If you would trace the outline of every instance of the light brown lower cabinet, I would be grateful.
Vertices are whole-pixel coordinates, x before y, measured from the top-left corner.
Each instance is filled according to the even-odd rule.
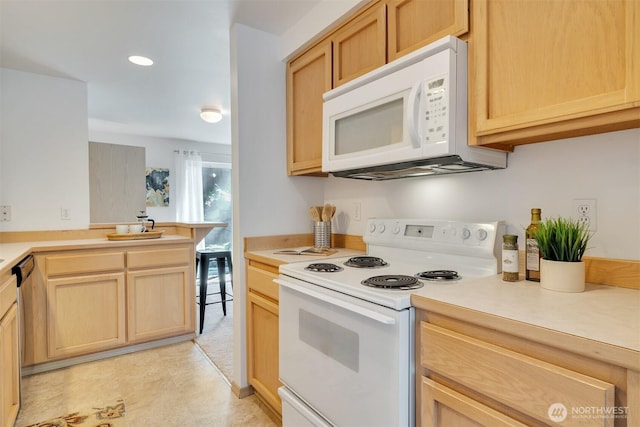
[[[193,318],[193,301],[195,301],[195,287],[189,279],[191,272],[190,267],[174,267],[172,268],[162,268],[130,272],[127,276],[127,303],[128,337],[129,342],[140,342],[172,336],[194,331]]]
[[[271,408],[277,417],[281,417],[282,405],[277,389],[282,385],[279,380],[279,310],[278,285],[272,281],[278,277],[278,268],[251,260],[247,260],[247,360],[248,382],[253,387],[259,398]]]
[[[13,426],[18,413],[20,402],[20,391],[19,387],[20,373],[20,364],[18,340],[18,325],[16,295],[16,283],[15,278],[3,278],[0,282],[0,426]]]
[[[125,277],[124,272],[52,279],[47,280],[47,292],[48,302],[47,313],[48,357],[54,359],[99,351],[123,345],[126,341],[125,330]]]
[[[617,356],[611,356],[596,342],[592,355],[572,350],[569,335],[564,341],[560,335],[514,322],[514,331],[524,331],[524,336],[488,327],[492,319],[477,325],[468,317],[455,317],[443,310],[439,313],[417,310],[417,347],[416,365],[417,423],[422,426],[576,426],[629,427],[639,425],[637,404],[640,400],[639,372],[624,365],[633,365],[633,354],[629,363],[613,363]],[[557,347],[546,342],[528,339],[525,335],[542,337],[547,333],[558,343]],[[584,343],[582,350],[591,352],[591,344]]]
[[[22,317],[24,336],[23,366],[29,366],[103,351],[154,340],[195,333],[195,304],[194,251],[191,242],[177,245],[129,246],[118,248],[77,250],[34,253],[36,267],[32,276],[32,283],[22,291],[24,311]]]
[[[169,337],[195,331],[195,285],[193,260],[195,256],[190,246],[131,250],[127,251],[127,303],[128,341],[134,343]]]

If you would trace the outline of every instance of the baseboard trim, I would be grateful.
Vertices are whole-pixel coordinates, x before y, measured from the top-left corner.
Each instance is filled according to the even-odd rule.
[[[250,385],[244,386],[246,387],[240,387],[235,381],[231,381],[231,389],[234,394],[240,399],[244,398],[251,395],[255,393],[255,392],[254,388]]]
[[[260,394],[256,392],[255,395],[257,397],[256,401],[260,407],[277,425],[282,426],[282,418],[281,414],[268,403]]]
[[[189,341],[196,337],[194,332],[189,334],[129,346],[81,356],[74,357],[23,367],[21,370],[21,376],[26,376],[49,371],[67,367],[79,364],[113,357],[132,353],[187,341]]]

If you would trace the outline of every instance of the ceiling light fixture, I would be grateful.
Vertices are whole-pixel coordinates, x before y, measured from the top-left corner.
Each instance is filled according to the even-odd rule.
[[[132,55],[134,56],[129,56],[128,59],[131,63],[142,66],[150,66],[154,64],[153,60],[147,57]]]
[[[200,117],[206,122],[211,123],[215,123],[219,122],[222,118],[222,114],[219,108],[207,107],[203,107],[200,113]]]

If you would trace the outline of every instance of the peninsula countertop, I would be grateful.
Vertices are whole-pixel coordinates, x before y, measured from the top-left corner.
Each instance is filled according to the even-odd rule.
[[[60,240],[8,243],[0,243],[0,274],[3,274],[28,254],[36,252],[45,252],[63,250],[86,249],[112,247],[116,247],[139,246],[144,245],[153,246],[187,242],[192,242],[193,238],[177,235],[168,235],[155,239],[137,239],[112,241],[105,238],[80,239],[72,240]]]

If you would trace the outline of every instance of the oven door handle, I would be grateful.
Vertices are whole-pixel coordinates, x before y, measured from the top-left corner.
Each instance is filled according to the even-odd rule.
[[[375,311],[347,302],[331,296],[313,291],[299,286],[294,286],[284,281],[278,279],[274,279],[274,282],[284,287],[322,301],[361,315],[381,323],[391,325],[395,324],[396,320],[389,316],[384,315]]]

